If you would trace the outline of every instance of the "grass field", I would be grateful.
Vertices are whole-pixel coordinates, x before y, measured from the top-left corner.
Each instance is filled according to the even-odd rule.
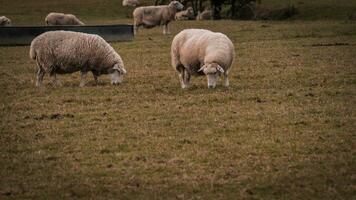
[[[160,28],[142,31],[132,42],[111,43],[123,58],[128,73],[121,85],[115,87],[110,85],[108,76],[101,76],[99,86],[90,77],[88,86],[79,88],[79,74],[58,76],[63,86],[55,87],[50,84],[49,77],[45,76],[45,87],[41,89],[35,88],[36,63],[28,57],[29,47],[0,47],[0,164],[0,199],[336,199],[351,199],[355,197],[356,181],[355,145],[356,93],[356,23],[338,17],[324,20],[299,13],[300,19],[280,22],[263,21],[235,21],[175,22],[171,23],[172,35],[163,36]],[[174,35],[183,29],[192,27],[203,28],[224,32],[235,44],[236,58],[230,76],[230,89],[220,86],[213,90],[207,89],[205,77],[192,77],[193,87],[187,90],[180,89],[177,75],[170,65],[169,48]],[[39,13],[45,13],[55,5],[63,10],[83,14],[84,23],[105,23],[130,22],[123,12],[131,13],[116,5],[118,1],[104,1],[99,6],[95,0],[79,1],[19,1],[12,0],[9,8],[0,7],[0,15],[5,14],[22,24],[41,24]],[[305,10],[314,9],[315,3],[305,4]],[[112,13],[121,11],[117,18]],[[337,1],[319,1],[332,3]]]

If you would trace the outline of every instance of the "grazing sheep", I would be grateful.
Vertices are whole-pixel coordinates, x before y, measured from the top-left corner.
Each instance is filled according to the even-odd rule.
[[[140,4],[138,0],[123,0],[122,3],[123,6],[131,6],[135,7]]]
[[[229,85],[228,76],[229,70],[234,58],[234,46],[230,39],[224,34],[202,29],[185,29],[176,35],[172,41],[171,50],[171,60],[173,68],[179,73],[179,77],[182,89],[189,87],[189,84],[191,75],[197,76],[200,75],[207,75],[208,88],[214,88],[220,75],[224,74],[224,84],[227,88]]]
[[[11,26],[11,20],[8,18],[4,16],[0,16],[0,26]]]
[[[168,25],[170,21],[174,20],[176,12],[182,10],[183,6],[180,2],[176,1],[172,1],[169,5],[153,6],[148,6],[136,8],[133,12],[134,24],[134,34],[138,34],[137,33],[139,26],[143,26],[145,28],[152,28],[159,25],[163,25],[164,26],[163,30],[163,34],[169,34]]]
[[[199,12],[196,18],[196,20],[208,20],[212,19],[213,12],[211,11],[213,10],[207,9],[202,12]]]
[[[120,56],[104,39],[97,35],[68,31],[50,31],[42,34],[37,37],[31,42],[30,51],[30,58],[37,61],[38,69],[36,86],[41,86],[45,73],[49,73],[53,79],[53,83],[57,83],[56,74],[63,74],[81,71],[81,80],[80,85],[81,87],[85,85],[85,78],[88,71],[91,71],[96,82],[98,77],[102,74],[111,74],[111,84],[117,84],[122,82],[123,76],[126,72],[123,62]]]
[[[176,13],[175,18],[177,20],[190,20],[194,19],[195,15],[194,17],[194,11],[192,7],[188,7],[186,10]]]
[[[80,21],[77,17],[71,14],[58,13],[52,12],[47,15],[45,19],[45,23],[47,26],[54,25],[84,25],[84,23]]]

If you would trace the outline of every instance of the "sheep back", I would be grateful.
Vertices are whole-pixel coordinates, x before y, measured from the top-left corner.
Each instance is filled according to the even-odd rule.
[[[130,6],[137,7],[135,6],[139,5],[139,1],[137,0],[123,0],[122,3],[123,6]]]
[[[136,22],[136,24],[141,24],[146,25],[148,29],[149,28],[154,26],[163,24],[168,22],[172,20],[174,20],[175,13],[170,7],[166,5],[161,5],[163,6],[148,6],[136,8],[133,13],[134,18]]]
[[[208,20],[212,19],[212,16],[213,14],[211,10],[204,10],[204,11],[198,14],[196,18],[198,20]]]
[[[50,13],[46,16],[45,21],[46,25],[84,25],[84,23],[79,20],[76,16],[71,14],[57,13],[51,12],[53,13]]]
[[[216,33],[208,30],[200,29],[186,29],[177,34],[174,38],[172,43],[171,50],[172,65],[175,69],[179,66],[183,66],[189,70],[193,75],[203,75],[202,73],[198,73],[198,71],[202,65],[210,63],[218,63],[226,72],[230,67],[234,58],[234,48],[233,44],[229,38],[225,35],[221,33]]]
[[[33,40],[30,47],[30,58],[36,60],[39,67],[40,67],[47,72],[64,73],[71,73],[77,71],[95,71],[101,74],[106,74],[108,69],[112,68],[116,63],[123,67],[123,63],[121,58],[109,44],[104,39],[97,35],[76,32],[68,31],[50,31],[40,35]]]

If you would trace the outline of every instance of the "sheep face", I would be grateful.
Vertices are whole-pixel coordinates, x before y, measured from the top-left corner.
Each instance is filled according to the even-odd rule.
[[[217,82],[219,77],[223,72],[224,74],[224,70],[219,64],[215,63],[210,63],[212,64],[206,64],[202,66],[199,70],[199,71],[203,71],[203,73],[207,76],[208,88],[215,88]]]
[[[187,14],[192,15],[190,14],[194,14],[194,11],[192,7],[188,7],[187,10]]]
[[[184,6],[178,1],[172,1],[169,5],[170,7],[174,7],[177,11],[179,11],[183,10]]]
[[[125,69],[122,67],[121,67],[117,64],[115,64],[113,68],[109,71],[111,79],[111,84],[116,85],[121,84],[123,80],[123,76],[127,73]]]

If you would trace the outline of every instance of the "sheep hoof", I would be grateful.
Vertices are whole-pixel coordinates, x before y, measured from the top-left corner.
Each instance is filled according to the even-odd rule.
[[[182,89],[186,89],[190,88],[190,85],[182,85]]]

